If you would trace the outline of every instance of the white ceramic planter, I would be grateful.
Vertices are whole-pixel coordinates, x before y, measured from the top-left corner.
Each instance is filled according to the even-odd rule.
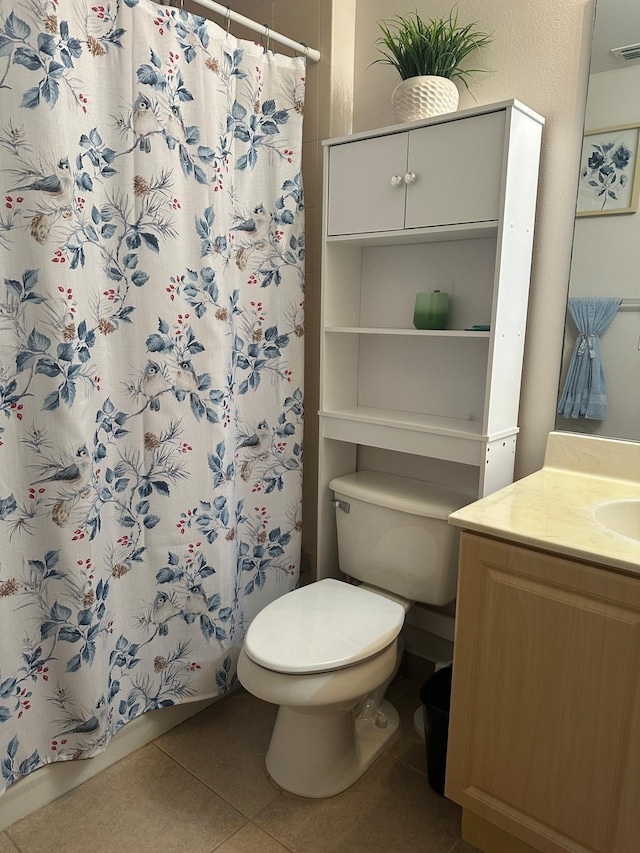
[[[417,120],[454,111],[458,108],[459,92],[454,82],[447,78],[435,76],[419,76],[404,80],[397,86],[392,95],[392,109],[395,120],[399,123]]]

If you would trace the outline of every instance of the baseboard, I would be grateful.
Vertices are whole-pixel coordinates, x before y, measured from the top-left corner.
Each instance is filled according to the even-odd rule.
[[[15,783],[0,799],[0,832],[22,818],[46,805],[131,753],[203,710],[218,699],[208,699],[195,702],[172,706],[145,714],[126,724],[111,740],[105,751],[90,759],[74,761],[62,761],[42,767]]]

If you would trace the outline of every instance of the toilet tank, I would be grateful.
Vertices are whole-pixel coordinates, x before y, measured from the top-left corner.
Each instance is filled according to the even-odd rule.
[[[454,599],[456,594],[459,530],[447,523],[448,514],[474,501],[475,496],[448,488],[411,479],[372,471],[360,471],[332,479],[330,486],[338,502],[348,506],[348,512],[338,503],[336,507],[337,532],[340,568],[343,573],[368,584],[418,602],[442,606]]]

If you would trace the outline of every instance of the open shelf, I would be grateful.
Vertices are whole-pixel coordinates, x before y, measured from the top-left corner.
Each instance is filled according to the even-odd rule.
[[[489,436],[482,433],[482,422],[371,407],[354,406],[328,411],[321,411],[323,437],[336,440],[441,459],[453,459],[466,464],[481,465],[485,455],[485,446],[487,442],[501,439],[518,433],[517,427]]]
[[[482,433],[482,422],[478,420],[466,420],[412,412],[403,412],[393,409],[359,406],[354,406],[333,410],[321,411],[322,416],[351,421],[363,426],[369,424],[390,425],[399,429],[436,434],[459,436],[477,441],[481,441],[487,439]]]
[[[498,222],[494,220],[483,222],[477,222],[388,231],[351,234],[342,234],[325,237],[327,243],[347,243],[357,246],[365,246],[404,245],[414,243],[443,242],[461,240],[471,240],[495,236],[498,232]]]
[[[350,326],[346,327],[331,326],[324,329],[328,333],[351,334],[374,335],[392,335],[407,336],[430,337],[466,337],[475,339],[480,338],[490,338],[490,331],[474,331],[454,329],[438,330],[419,330],[412,328],[379,328]]]

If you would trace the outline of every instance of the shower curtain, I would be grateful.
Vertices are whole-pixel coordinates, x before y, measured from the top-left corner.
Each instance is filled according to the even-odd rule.
[[[0,0],[0,379],[0,752],[3,789],[42,764],[96,755],[123,724],[151,709],[222,694],[234,685],[236,661],[247,625],[261,608],[296,585],[299,567],[301,515],[304,229],[300,167],[305,64],[235,38],[204,18],[142,0]]]

